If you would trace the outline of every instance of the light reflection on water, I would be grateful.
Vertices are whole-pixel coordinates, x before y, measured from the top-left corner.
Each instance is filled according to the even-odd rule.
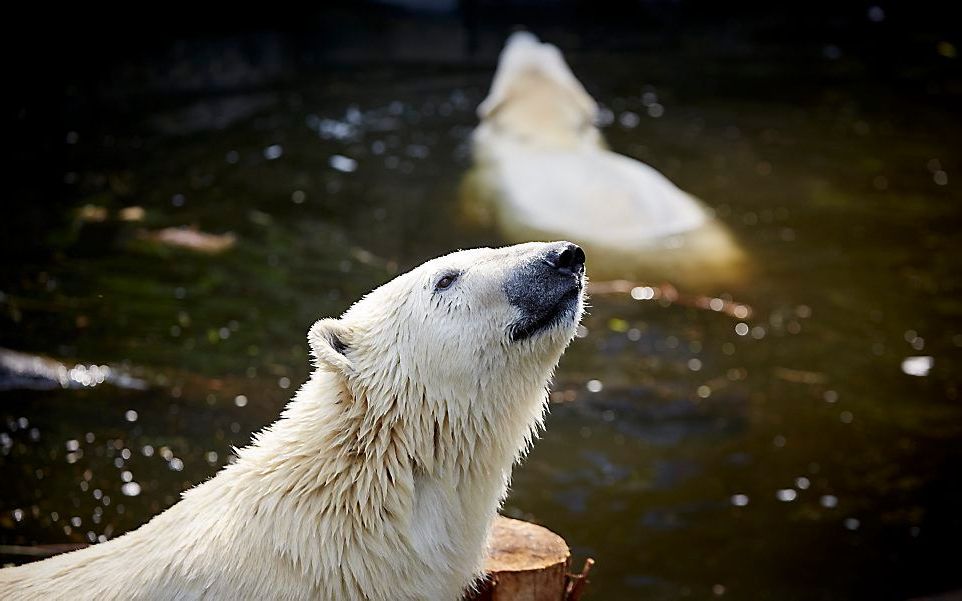
[[[649,72],[621,54],[600,70],[579,70],[610,113],[605,134],[613,148],[652,164],[711,205],[763,267],[748,283],[710,291],[679,290],[665,282],[621,282],[597,289],[589,316],[557,373],[547,431],[517,475],[504,511],[542,522],[563,534],[577,553],[598,559],[592,586],[599,598],[731,595],[741,598],[852,598],[962,584],[946,567],[943,551],[962,534],[959,507],[959,361],[962,345],[957,194],[951,177],[960,164],[942,129],[861,106],[855,89],[804,92],[792,104],[697,94],[679,81],[641,88],[623,73]],[[313,76],[268,92],[224,99],[202,98],[114,123],[78,119],[63,136],[72,151],[64,176],[70,191],[52,234],[53,253],[28,268],[4,267],[2,346],[93,365],[74,380],[109,378],[97,364],[128,366],[151,388],[20,389],[0,392],[0,478],[0,541],[15,544],[105,540],[140,524],[230,460],[232,449],[273,418],[310,369],[303,335],[316,318],[334,314],[398,270],[457,247],[500,243],[495,234],[462,222],[455,201],[460,178],[469,165],[467,139],[489,75],[472,69],[426,74],[371,71],[340,75],[337,87]],[[194,254],[137,237],[136,230],[183,226],[236,237],[236,246],[216,256]],[[111,208],[101,221],[77,222],[75,209],[89,204]],[[133,204],[144,207],[142,224],[110,216]],[[736,66],[718,65],[719,77],[754,85]],[[899,573],[893,589],[872,574]]]

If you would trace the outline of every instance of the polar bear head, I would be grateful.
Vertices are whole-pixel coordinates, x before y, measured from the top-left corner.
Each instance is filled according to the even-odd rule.
[[[376,414],[395,412],[404,419],[420,419],[432,425],[446,420],[468,428],[470,423],[487,423],[490,428],[505,419],[540,422],[547,382],[566,345],[570,342],[583,312],[585,255],[579,247],[566,241],[458,251],[429,261],[372,291],[337,319],[319,320],[310,330],[309,341],[319,367],[341,375],[351,402],[363,402],[366,412]]]
[[[484,144],[486,135],[541,150],[571,150],[586,147],[596,147],[602,143],[600,134],[595,126],[598,110],[598,106],[569,68],[558,48],[553,45],[541,42],[530,32],[517,32],[509,38],[501,54],[489,94],[478,107],[477,112],[484,126],[475,131],[476,144]]]

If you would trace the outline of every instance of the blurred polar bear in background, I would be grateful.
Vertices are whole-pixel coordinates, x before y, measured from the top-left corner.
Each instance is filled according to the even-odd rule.
[[[518,32],[509,38],[501,54],[489,95],[476,109],[481,120],[472,137],[475,168],[466,177],[463,196],[468,212],[477,219],[495,223],[509,240],[568,238],[591,250],[595,276],[661,278],[688,285],[731,282],[745,267],[744,255],[726,228],[711,217],[709,209],[648,165],[608,150],[595,123],[598,106],[571,71],[557,47],[539,41],[532,33]]]

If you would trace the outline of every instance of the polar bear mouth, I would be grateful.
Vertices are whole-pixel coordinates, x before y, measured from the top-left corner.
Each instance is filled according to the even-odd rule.
[[[563,294],[549,309],[539,316],[527,318],[515,323],[511,328],[510,335],[512,342],[517,342],[531,338],[536,335],[568,321],[573,321],[581,294],[582,287],[578,285],[573,287]]]

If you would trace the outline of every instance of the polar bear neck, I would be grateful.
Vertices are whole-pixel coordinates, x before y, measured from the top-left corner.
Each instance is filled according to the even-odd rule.
[[[426,566],[425,575],[439,571],[477,574],[484,536],[508,488],[513,463],[523,455],[542,422],[546,400],[545,378],[531,383],[522,399],[473,399],[486,407],[465,405],[463,411],[427,398],[414,384],[405,381],[406,394],[419,396],[420,410],[416,411],[398,399],[398,390],[387,391],[348,385],[342,375],[322,369],[317,370],[284,411],[280,420],[256,436],[253,444],[238,451],[238,462],[227,468],[238,475],[230,480],[233,489],[255,497],[254,505],[286,519],[271,521],[285,526],[267,534],[278,552],[312,572],[317,581],[325,580],[324,566],[338,565],[340,558],[321,559],[315,556],[321,547],[345,552],[358,543],[394,556],[408,555],[411,562],[441,562]]]

